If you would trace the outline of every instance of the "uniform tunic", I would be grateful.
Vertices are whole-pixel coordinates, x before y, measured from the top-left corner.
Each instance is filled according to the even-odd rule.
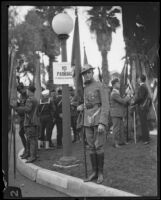
[[[105,140],[105,132],[101,133],[98,133],[98,125],[100,124],[104,124],[102,125],[107,126],[108,122],[108,107],[109,103],[107,98],[106,100],[105,90],[100,82],[98,82],[93,79],[90,82],[85,85],[84,92],[84,103],[85,107],[84,112],[84,124],[87,142],[90,148],[91,153],[103,153],[103,148]]]

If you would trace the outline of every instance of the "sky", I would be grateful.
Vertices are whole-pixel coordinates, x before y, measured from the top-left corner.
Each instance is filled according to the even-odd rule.
[[[80,37],[81,55],[82,65],[83,63],[84,55],[83,50],[84,52],[84,46],[85,46],[88,62],[90,64],[94,67],[100,67],[101,69],[101,65],[102,61],[100,52],[98,51],[98,47],[96,41],[95,35],[90,33],[89,27],[86,21],[88,17],[85,11],[91,8],[87,6],[77,6],[78,11],[79,25]],[[124,60],[122,60],[122,56],[123,58],[125,54],[125,46],[123,37],[123,33],[122,16],[120,12],[117,16],[120,21],[120,27],[117,28],[116,33],[112,33],[112,40],[111,49],[108,54],[108,57],[109,71],[116,72],[116,71],[120,73],[122,70],[124,64]],[[69,36],[69,38],[67,41],[67,52],[68,62],[72,61],[71,60],[72,45],[73,39],[74,26],[73,29]],[[31,8],[34,8],[31,6],[18,6],[19,19],[22,20],[27,13]],[[68,9],[67,12],[71,17],[73,19],[73,23],[75,23],[75,13],[74,9]],[[45,65],[48,65],[48,57],[44,55],[44,59]],[[62,61],[60,57],[58,57],[58,61]],[[97,74],[99,70],[95,70],[95,74]]]

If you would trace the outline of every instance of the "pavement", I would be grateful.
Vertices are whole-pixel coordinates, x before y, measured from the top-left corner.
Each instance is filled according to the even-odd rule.
[[[22,175],[17,169],[16,172],[16,176],[14,176],[13,151],[13,143],[11,143],[12,144],[11,146],[9,145],[9,155],[8,159],[9,163],[8,176],[8,185],[11,187],[17,187],[21,189],[22,196],[23,198],[36,197],[63,197],[64,200],[64,197],[69,197],[69,195],[60,192],[52,188],[50,188],[41,184],[39,184],[34,181],[33,181],[26,176],[25,177],[22,172]],[[16,156],[22,148],[22,144],[20,138],[18,134],[16,134]],[[10,144],[11,140],[10,134],[9,136],[9,144]]]
[[[44,186],[55,190],[67,195],[67,196],[82,197],[92,197],[105,196],[110,197],[116,196],[123,197],[127,196],[130,197],[139,196],[137,195],[113,188],[107,186],[101,185],[91,182],[87,182],[85,183],[82,179],[71,176],[54,171],[51,171],[40,167],[35,165],[32,163],[25,163],[26,159],[21,159],[20,157],[21,153],[22,155],[23,149],[21,149],[18,154],[17,161],[17,168],[22,175],[35,182]],[[151,134],[155,135],[157,134],[157,130],[156,130],[151,133]],[[54,129],[54,139],[55,137],[55,133],[56,131]]]

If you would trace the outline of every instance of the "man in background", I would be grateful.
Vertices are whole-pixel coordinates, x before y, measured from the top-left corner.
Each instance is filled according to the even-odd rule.
[[[125,141],[126,141],[125,136],[123,120],[124,114],[124,109],[126,105],[127,107],[129,100],[130,102],[130,97],[127,96],[123,98],[120,95],[120,91],[119,93],[120,87],[120,82],[118,78],[114,78],[111,82],[113,89],[111,93],[110,100],[110,112],[112,119],[113,127],[114,143],[114,147],[119,149],[120,145],[127,144]]]

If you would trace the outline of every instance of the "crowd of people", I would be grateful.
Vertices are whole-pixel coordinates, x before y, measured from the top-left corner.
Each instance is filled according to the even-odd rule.
[[[120,81],[118,78],[114,78],[111,82],[112,86],[107,93],[107,89],[101,82],[94,80],[93,75],[94,74],[92,65],[87,64],[82,67],[81,75],[82,74],[84,82],[84,99],[83,103],[77,102],[75,98],[73,89],[70,90],[71,114],[71,127],[73,134],[73,142],[81,141],[80,140],[78,119],[83,111],[83,119],[82,126],[84,127],[86,143],[89,148],[89,152],[92,168],[92,174],[84,181],[90,181],[97,178],[97,183],[99,184],[103,182],[104,153],[105,136],[112,125],[113,141],[113,145],[115,148],[119,148],[123,145],[127,144],[125,133],[124,121],[124,112],[126,107],[129,106],[133,107],[138,104],[139,108],[139,115],[141,123],[142,137],[144,144],[149,144],[150,140],[147,119],[148,106],[150,105],[148,91],[145,83],[146,79],[146,76],[142,75],[138,78],[139,87],[135,97],[132,97],[127,94],[124,98],[120,94]],[[51,91],[44,89],[42,92],[42,96],[39,103],[34,96],[36,88],[31,84],[26,90],[22,83],[17,87],[20,97],[16,107],[13,107],[20,117],[19,125],[20,123],[20,129],[19,134],[24,147],[24,151],[20,158],[27,159],[27,163],[34,162],[37,158],[37,152],[38,148],[62,148],[62,139],[63,135],[62,128],[62,90],[60,89]],[[56,145],[52,142],[52,133],[55,126],[57,130]],[[110,97],[107,99],[107,95]]]

